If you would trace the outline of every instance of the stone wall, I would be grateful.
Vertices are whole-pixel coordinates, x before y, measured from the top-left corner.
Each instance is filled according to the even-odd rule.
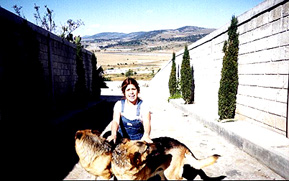
[[[283,1],[254,18],[248,23],[243,24],[239,26],[240,38],[239,67],[239,86],[237,102],[237,117],[240,119],[248,118],[263,123],[283,132],[286,132],[286,124],[288,93],[289,52],[289,2]],[[263,3],[264,5],[259,7],[264,7],[265,3]]]
[[[289,2],[285,0],[267,0],[248,11],[237,17],[239,22],[238,27],[240,45],[239,46],[239,55],[238,59],[239,69],[239,85],[237,99],[236,119],[243,120],[249,120],[255,123],[261,123],[260,125],[273,129],[281,134],[285,134],[288,129],[286,123],[288,119],[287,111],[288,107],[288,83],[289,61]],[[191,63],[194,69],[195,89],[195,103],[199,110],[206,112],[206,116],[210,116],[210,119],[218,119],[218,91],[220,82],[222,65],[223,54],[222,50],[224,41],[228,39],[227,32],[230,22],[198,41],[188,47],[190,53]],[[176,54],[176,64],[180,69],[183,54],[183,50]],[[171,65],[171,61],[163,72],[162,77],[169,76]]]
[[[1,23],[6,26],[1,27],[2,39],[0,53],[1,60],[0,63],[1,95],[1,106],[0,117],[13,117],[13,113],[18,111],[30,117],[29,111],[34,109],[45,114],[52,110],[70,109],[74,106],[90,101],[90,97],[92,93],[92,53],[84,49],[82,51],[83,66],[85,70],[85,85],[87,90],[86,95],[78,96],[74,88],[78,79],[76,57],[76,45],[65,40],[9,12],[4,9],[0,8],[0,17]]]

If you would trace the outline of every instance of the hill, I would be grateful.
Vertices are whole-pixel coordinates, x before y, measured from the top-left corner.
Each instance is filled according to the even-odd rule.
[[[170,29],[147,31],[148,32],[143,31],[128,33],[110,32],[106,32],[100,33],[90,36],[86,36],[82,37],[82,44],[88,49],[94,51],[123,51],[144,52],[167,51],[176,50],[183,48],[185,44],[190,44],[205,36],[216,29],[205,28],[193,26],[185,26],[177,29]]]

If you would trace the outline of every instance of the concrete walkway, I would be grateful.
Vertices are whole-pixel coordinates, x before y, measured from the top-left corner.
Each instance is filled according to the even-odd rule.
[[[193,105],[184,105],[181,100],[175,100],[168,103],[166,99],[158,94],[154,94],[155,89],[151,90],[146,83],[140,83],[141,87],[141,97],[146,101],[150,102],[152,114],[152,128],[151,137],[154,138],[162,136],[168,136],[177,139],[187,145],[198,158],[202,158],[214,154],[218,154],[222,156],[215,164],[204,169],[205,173],[211,177],[224,176],[229,180],[236,179],[249,180],[253,179],[264,180],[271,180],[275,179],[280,180],[284,179],[280,173],[276,174],[278,170],[288,173],[287,165],[281,165],[287,163],[288,155],[288,140],[280,137],[274,134],[277,138],[265,133],[265,137],[262,137],[262,133],[258,131],[259,136],[255,136],[257,128],[249,127],[242,122],[226,123],[210,122],[205,120],[200,116],[194,113]],[[90,175],[77,163],[71,172],[67,175],[65,179],[95,179]],[[116,96],[122,95],[117,86],[120,83],[113,83],[114,85],[102,92],[105,97],[106,101],[115,101]],[[260,145],[265,144],[269,144],[269,139],[281,141],[274,144],[272,149],[263,149]],[[275,172],[266,166],[266,160],[270,160],[274,166]],[[198,175],[195,179],[201,179]],[[271,145],[266,145],[267,148]]]
[[[220,136],[224,138],[239,149],[247,153],[272,170],[284,178],[289,179],[289,140],[285,136],[275,132],[267,129],[245,121],[223,122],[217,122],[216,120],[212,120],[206,119],[206,115],[201,115],[194,105],[185,105],[182,100],[170,100],[171,104],[175,107],[181,110],[186,114],[193,120],[203,125],[213,131]]]
[[[219,123],[214,120],[208,120],[202,119],[210,116],[202,116],[199,114],[200,110],[194,110],[194,105],[185,105],[181,99],[176,100],[172,100],[168,104],[167,101],[154,99],[156,104],[152,105],[152,137],[167,136],[173,137],[183,142],[194,152],[197,157],[202,158],[214,154],[223,155],[216,164],[206,168],[204,170],[208,175],[214,177],[224,175],[230,180],[236,179],[249,180],[255,179],[262,180],[285,179],[279,175],[287,175],[289,163],[286,165],[289,158],[289,140],[280,135],[258,127],[253,125],[248,126],[245,122]],[[268,149],[270,144],[274,149]],[[274,168],[275,172],[272,171]]]

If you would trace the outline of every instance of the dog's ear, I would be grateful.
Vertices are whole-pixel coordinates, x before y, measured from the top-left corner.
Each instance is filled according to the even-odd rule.
[[[131,139],[126,138],[122,138],[121,141],[121,143],[125,144],[126,143]]]
[[[83,131],[77,131],[75,135],[75,139],[80,139],[82,137],[83,133]]]
[[[98,135],[96,136],[100,136],[101,133],[97,130],[91,130],[92,133]]]
[[[133,153],[135,154],[131,153],[129,155],[130,163],[135,167],[139,167],[142,162],[141,161],[141,153],[137,152]]]
[[[137,144],[139,148],[139,153],[143,154],[146,150],[147,152],[148,147],[147,143],[144,141],[142,142],[137,142]]]

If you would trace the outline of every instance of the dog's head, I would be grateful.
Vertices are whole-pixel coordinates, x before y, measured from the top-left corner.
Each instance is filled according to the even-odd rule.
[[[78,140],[76,139],[80,140],[87,135],[100,136],[101,133],[97,130],[93,130],[88,129],[84,130],[78,130],[75,135],[75,140]]]
[[[113,172],[117,178],[124,179],[140,179],[145,180],[157,173],[166,169],[169,165],[171,161],[172,155],[164,155],[162,151],[161,153],[155,143],[148,143],[144,141],[140,141],[125,139],[123,139],[121,143],[117,145],[113,153],[112,166]],[[124,176],[125,172],[128,175]]]
[[[112,153],[111,146],[106,140],[106,139],[100,136],[100,132],[93,130],[85,129],[87,130],[80,130],[76,132],[75,137],[75,149],[77,154],[79,158],[80,163],[83,168],[90,173],[96,176],[99,176],[108,179],[110,178],[112,174],[110,170],[111,156]]]
[[[138,167],[144,164],[147,160],[148,155],[152,154],[156,149],[156,148],[155,144],[151,143],[146,143],[148,142],[142,141],[130,140],[125,138],[121,140],[123,141],[119,144],[117,146],[113,152],[113,158],[114,162],[122,167],[129,166],[134,167]]]
[[[148,143],[144,141],[130,141],[126,140],[125,143],[127,146],[128,157],[130,160],[130,162],[133,166],[138,167],[144,164],[145,163],[147,163],[150,156],[155,154],[156,153],[157,153],[156,145],[153,143]]]
[[[119,162],[119,160],[126,160],[127,164],[137,168],[145,164],[149,164],[152,162],[159,161],[160,156],[162,156],[164,151],[159,149],[157,144],[155,143],[148,143],[144,141],[131,140],[127,139],[123,139],[121,143],[118,145],[113,153],[114,160],[115,162]],[[124,166],[125,163],[120,163]],[[169,159],[171,158],[167,158],[165,159]]]
[[[99,135],[102,133],[98,132],[100,131],[87,129],[85,130],[80,130],[76,132],[75,137],[75,146],[78,156],[80,156],[84,154],[88,154],[90,152],[94,152],[94,154],[100,154],[111,153],[111,145],[106,141],[107,140]]]

